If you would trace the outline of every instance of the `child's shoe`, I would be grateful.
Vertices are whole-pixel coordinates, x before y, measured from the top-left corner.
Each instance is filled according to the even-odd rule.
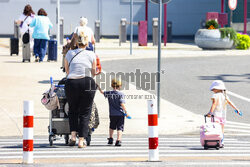
[[[117,140],[115,144],[115,146],[121,146],[121,141]]]
[[[111,144],[112,146],[113,142],[113,138],[107,138],[108,140],[108,144]]]

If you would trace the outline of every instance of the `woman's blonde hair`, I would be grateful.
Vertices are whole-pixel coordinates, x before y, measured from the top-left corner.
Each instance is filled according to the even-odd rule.
[[[88,37],[85,31],[84,30],[80,30],[79,32],[78,30],[78,42],[79,44],[88,45]]]
[[[111,86],[114,88],[120,88],[118,87],[122,86],[122,82],[119,80],[115,78],[116,79],[112,79]]]

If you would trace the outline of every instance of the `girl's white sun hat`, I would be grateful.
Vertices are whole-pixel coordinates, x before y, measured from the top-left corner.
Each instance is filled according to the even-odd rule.
[[[217,80],[213,81],[212,85],[210,87],[210,91],[214,90],[212,89],[222,90],[226,90],[226,88],[224,82],[220,80]]]

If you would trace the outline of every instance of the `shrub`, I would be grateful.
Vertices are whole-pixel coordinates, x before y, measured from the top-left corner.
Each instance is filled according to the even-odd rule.
[[[208,29],[218,29],[219,25],[218,25],[217,21],[214,20],[210,20],[206,22],[205,27]]]
[[[239,42],[238,43],[236,46],[237,49],[240,49],[244,50],[249,49],[250,45],[250,37],[248,35],[244,34],[237,33],[237,37]]]
[[[229,27],[225,28],[221,28],[219,29],[221,34],[221,37],[222,39],[228,37],[226,38],[230,38],[229,39],[234,41],[234,45],[237,46],[238,42],[237,33],[233,28]]]

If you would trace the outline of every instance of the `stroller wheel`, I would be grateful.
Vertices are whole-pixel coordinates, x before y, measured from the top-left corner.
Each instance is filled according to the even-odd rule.
[[[67,135],[69,134],[65,135],[64,139],[65,137],[65,144],[68,145],[69,143],[69,135]]]
[[[53,144],[53,136],[51,135],[49,137],[49,141],[51,147]]]
[[[87,146],[90,146],[91,139],[91,135],[88,135],[87,139],[86,137]]]

